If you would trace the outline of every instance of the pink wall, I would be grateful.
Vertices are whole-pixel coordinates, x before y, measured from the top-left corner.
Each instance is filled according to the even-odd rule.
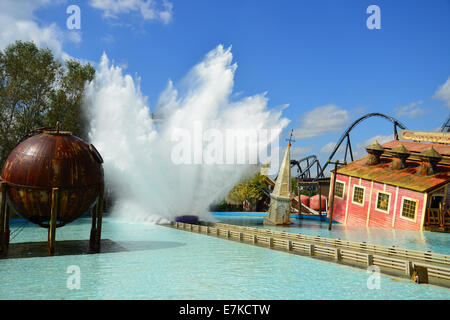
[[[347,176],[342,175],[338,174],[336,178],[336,180],[341,182],[345,182],[344,196],[344,200],[343,200],[336,198],[334,199],[334,203],[333,220],[337,221],[341,223],[344,223],[345,214],[345,210],[348,186],[349,177]],[[334,187],[332,182],[331,182],[329,199],[331,199],[331,194]],[[333,181],[333,175],[330,180]]]
[[[388,228],[416,230],[420,230],[422,219],[424,199],[424,194],[419,192],[398,188],[398,198],[396,202],[396,187],[375,182],[373,184],[373,188],[371,193],[371,182],[366,180],[338,174],[337,181],[345,182],[344,199],[335,198],[333,220],[340,222],[344,224],[346,207],[348,204],[347,219],[346,224],[350,226],[367,226],[367,217],[369,214],[369,221],[368,226]],[[413,221],[401,217],[402,197],[407,197],[418,201],[416,219]],[[390,194],[390,203],[388,212],[383,212],[376,209],[377,191],[385,192]],[[365,188],[364,197],[364,201],[362,205],[358,204],[352,202],[353,196],[353,189],[355,185],[360,186]]]

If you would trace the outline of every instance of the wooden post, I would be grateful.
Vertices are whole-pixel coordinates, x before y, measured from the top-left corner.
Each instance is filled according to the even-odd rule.
[[[312,256],[315,254],[314,251],[314,244],[309,244],[309,255]]]
[[[96,208],[97,208],[97,219],[96,238],[96,250],[100,251],[101,247],[101,238],[102,218],[103,209],[104,191],[104,183],[101,183],[99,187],[100,187],[99,197],[98,200]]]
[[[321,200],[322,195],[321,190],[320,182],[317,182],[318,189],[319,193],[319,210],[320,220],[323,221],[322,213]]]
[[[445,228],[445,220],[444,211],[442,207],[442,202],[440,202],[439,205],[438,213],[439,217],[440,224],[440,228],[444,230]]]
[[[90,236],[90,244],[89,242],[90,248],[95,248],[96,241],[96,237],[97,229],[96,230],[97,224],[97,218],[96,220],[97,214],[97,204],[95,204],[93,208],[91,210],[91,214],[92,222]]]
[[[334,206],[335,191],[336,179],[337,173],[337,169],[339,162],[339,160],[338,160],[333,164],[335,164],[335,168],[333,176],[332,193],[332,195],[330,201],[330,207],[329,205],[330,210],[329,223],[328,230],[331,230],[332,228],[332,222]]]
[[[55,241],[56,223],[58,213],[59,201],[59,189],[57,188],[52,188],[52,193],[51,214],[49,227],[48,234],[48,252],[49,256],[54,254]]]
[[[286,247],[287,251],[291,251],[292,249],[292,242],[291,240],[287,240],[286,245]]]
[[[301,214],[301,210],[302,208],[300,198],[300,188],[298,180],[298,178],[296,178],[297,188],[298,205],[298,214],[300,219]]]
[[[338,261],[342,260],[341,259],[341,255],[340,250],[341,249],[337,248],[335,250],[335,259]]]
[[[373,265],[373,255],[371,254],[367,254],[367,266],[369,266]]]
[[[406,261],[405,264],[405,272],[408,277],[411,277],[412,275],[412,262],[410,261]]]

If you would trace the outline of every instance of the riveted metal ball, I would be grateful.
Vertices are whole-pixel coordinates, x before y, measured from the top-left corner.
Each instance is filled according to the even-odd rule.
[[[45,131],[23,141],[10,153],[3,167],[1,179],[7,183],[8,197],[8,203],[20,216],[29,221],[44,227],[48,227],[51,212],[52,188],[59,188],[59,208],[57,218],[58,227],[73,221],[80,217],[94,206],[99,195],[100,187],[104,180],[101,156],[95,148],[69,132],[61,131]]]

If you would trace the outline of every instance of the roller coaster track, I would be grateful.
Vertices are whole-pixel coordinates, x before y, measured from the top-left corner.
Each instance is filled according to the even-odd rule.
[[[322,168],[318,159],[315,155],[310,155],[298,161],[296,160],[291,160],[290,164],[292,169],[293,166],[297,166],[297,172],[299,173],[298,177],[301,178],[311,178],[311,169],[315,164],[316,166],[316,178],[319,177],[323,177],[323,172],[321,176],[320,173],[322,169]],[[302,170],[301,164],[303,163],[306,162],[306,167]]]
[[[449,116],[440,129],[441,132],[450,132],[450,116]]]
[[[291,160],[291,167],[296,166],[298,167],[299,177],[302,178],[311,178],[311,169],[316,163],[317,167],[317,174],[315,178],[324,177],[324,173],[326,168],[328,164],[333,158],[344,141],[346,141],[346,146],[343,163],[347,162],[347,156],[350,156],[351,161],[353,161],[353,151],[351,145],[350,136],[350,132],[360,123],[369,118],[376,117],[383,118],[393,123],[394,129],[394,138],[398,141],[398,136],[397,127],[403,129],[407,129],[401,122],[390,116],[380,113],[370,113],[361,117],[355,121],[345,130],[340,138],[336,144],[327,161],[324,166],[321,166],[316,156],[315,155],[311,155],[300,160]],[[445,129],[450,130],[450,117],[442,128],[447,128]],[[306,161],[306,168],[301,169],[301,163]]]

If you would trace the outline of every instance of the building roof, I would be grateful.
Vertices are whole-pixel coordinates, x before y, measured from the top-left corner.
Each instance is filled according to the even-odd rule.
[[[398,145],[391,149],[391,151],[396,153],[399,154],[409,155],[410,153],[405,147],[403,144],[398,144]]]
[[[383,149],[392,149],[396,147],[401,144],[409,151],[413,153],[420,153],[429,148],[432,147],[442,156],[450,156],[450,145],[446,144],[438,144],[422,142],[393,140],[382,145]]]
[[[380,151],[384,151],[384,150],[380,144],[379,144],[377,139],[374,143],[366,147],[366,150]]]
[[[443,157],[431,146],[431,147],[425,150],[419,154],[419,156],[431,158],[435,158],[439,159]]]
[[[433,175],[429,175],[425,176],[416,174],[420,167],[420,161],[408,159],[406,161],[406,165],[405,169],[395,170],[391,168],[392,158],[387,156],[382,156],[380,165],[366,166],[367,157],[362,158],[352,162],[338,169],[338,173],[350,176],[387,184],[421,192],[427,192],[450,182],[450,166],[445,164],[439,163],[437,166],[437,173]],[[383,145],[383,148],[388,149],[395,148],[401,144],[412,153],[415,152],[422,152],[431,146],[439,153],[450,155],[450,147],[446,145],[400,141],[394,140]]]

